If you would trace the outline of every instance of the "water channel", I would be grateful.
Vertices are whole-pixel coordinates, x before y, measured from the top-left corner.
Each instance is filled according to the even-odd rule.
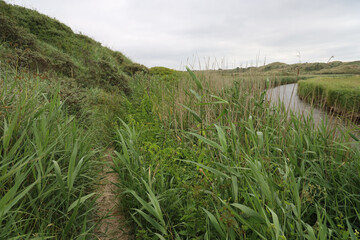
[[[316,108],[300,99],[297,94],[297,84],[286,84],[288,85],[283,85],[270,89],[267,93],[267,98],[271,103],[275,105],[279,104],[279,101],[283,103],[287,110],[291,110],[300,116],[307,117],[312,113],[312,116],[316,125],[319,126],[320,123],[325,120],[328,127],[340,127],[341,130],[349,131],[356,136],[360,138],[360,126],[350,126],[343,120],[337,117],[330,116],[327,112],[320,109]]]

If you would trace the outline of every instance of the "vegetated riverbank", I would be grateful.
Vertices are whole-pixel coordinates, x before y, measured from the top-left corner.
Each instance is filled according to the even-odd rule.
[[[352,119],[356,119],[360,118],[360,76],[350,76],[346,77],[320,77],[309,79],[305,81],[298,81],[298,94],[300,98],[308,102],[316,104],[325,107],[330,110],[350,118]]]
[[[330,128],[323,123],[316,127],[311,115],[302,119],[295,114],[289,114],[284,106],[270,106],[265,99],[267,83],[263,78],[249,76],[245,79],[240,75],[234,78],[231,85],[224,84],[225,76],[217,74],[213,78],[209,72],[189,72],[188,77],[161,80],[155,76],[149,77],[137,75],[132,83],[133,94],[126,103],[126,115],[117,132],[117,153],[114,161],[120,180],[119,186],[123,193],[118,197],[133,220],[136,236],[140,239],[150,239],[154,237],[161,239],[316,239],[357,239],[359,230],[360,218],[358,211],[360,205],[359,148],[351,148],[355,141],[345,129],[335,135],[336,127]]]

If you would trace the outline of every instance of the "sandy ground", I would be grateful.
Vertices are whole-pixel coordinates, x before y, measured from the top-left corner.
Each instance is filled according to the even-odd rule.
[[[102,240],[130,240],[129,232],[129,228],[125,227],[125,218],[119,211],[118,201],[116,191],[116,187],[113,183],[118,182],[118,178],[117,173],[112,172],[111,166],[113,165],[112,159],[113,149],[106,150],[106,153],[103,160],[107,162],[106,163],[101,173],[100,179],[100,183],[97,190],[99,197],[96,202],[98,210],[97,213],[100,222],[98,227],[95,232],[97,239]]]

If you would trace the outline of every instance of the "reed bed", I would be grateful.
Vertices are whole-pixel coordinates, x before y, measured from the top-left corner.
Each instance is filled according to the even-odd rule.
[[[92,162],[95,152],[92,148],[91,139],[79,125],[73,116],[67,115],[57,89],[35,74],[23,73],[19,74],[13,71],[2,71],[0,82],[0,173],[0,239],[89,239],[93,227],[91,215],[93,211],[93,199],[94,193],[91,193],[94,171]]]
[[[236,76],[226,80],[224,76],[207,72],[193,72],[188,69],[188,74],[172,80],[163,81],[154,77],[137,76],[133,88],[133,97],[127,101],[127,117],[119,123],[116,139],[115,171],[119,172],[119,187],[122,192],[118,197],[131,218],[137,239],[357,239],[359,235],[360,217],[359,213],[360,205],[360,155],[357,138],[351,135],[351,130],[343,129],[335,136],[336,128],[328,128],[325,121],[315,126],[312,116],[302,117],[287,111],[283,105],[271,106],[265,99],[266,91],[272,84],[259,76]]]
[[[298,91],[300,97],[306,101],[319,105],[323,105],[327,109],[336,113],[344,115],[353,120],[360,119],[360,76],[347,76],[345,77],[319,77],[299,82],[299,86]]]

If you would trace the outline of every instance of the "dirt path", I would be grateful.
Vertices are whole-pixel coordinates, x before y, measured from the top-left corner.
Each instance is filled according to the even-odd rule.
[[[130,238],[128,234],[129,230],[125,225],[125,219],[123,215],[119,212],[118,201],[116,191],[116,187],[113,183],[118,182],[118,177],[116,172],[115,174],[111,168],[113,164],[112,157],[113,153],[113,149],[108,149],[105,154],[104,158],[103,158],[106,163],[103,168],[100,178],[100,182],[97,191],[99,197],[96,202],[98,210],[97,214],[100,220],[99,227],[95,230],[97,239],[102,240],[129,240]]]

